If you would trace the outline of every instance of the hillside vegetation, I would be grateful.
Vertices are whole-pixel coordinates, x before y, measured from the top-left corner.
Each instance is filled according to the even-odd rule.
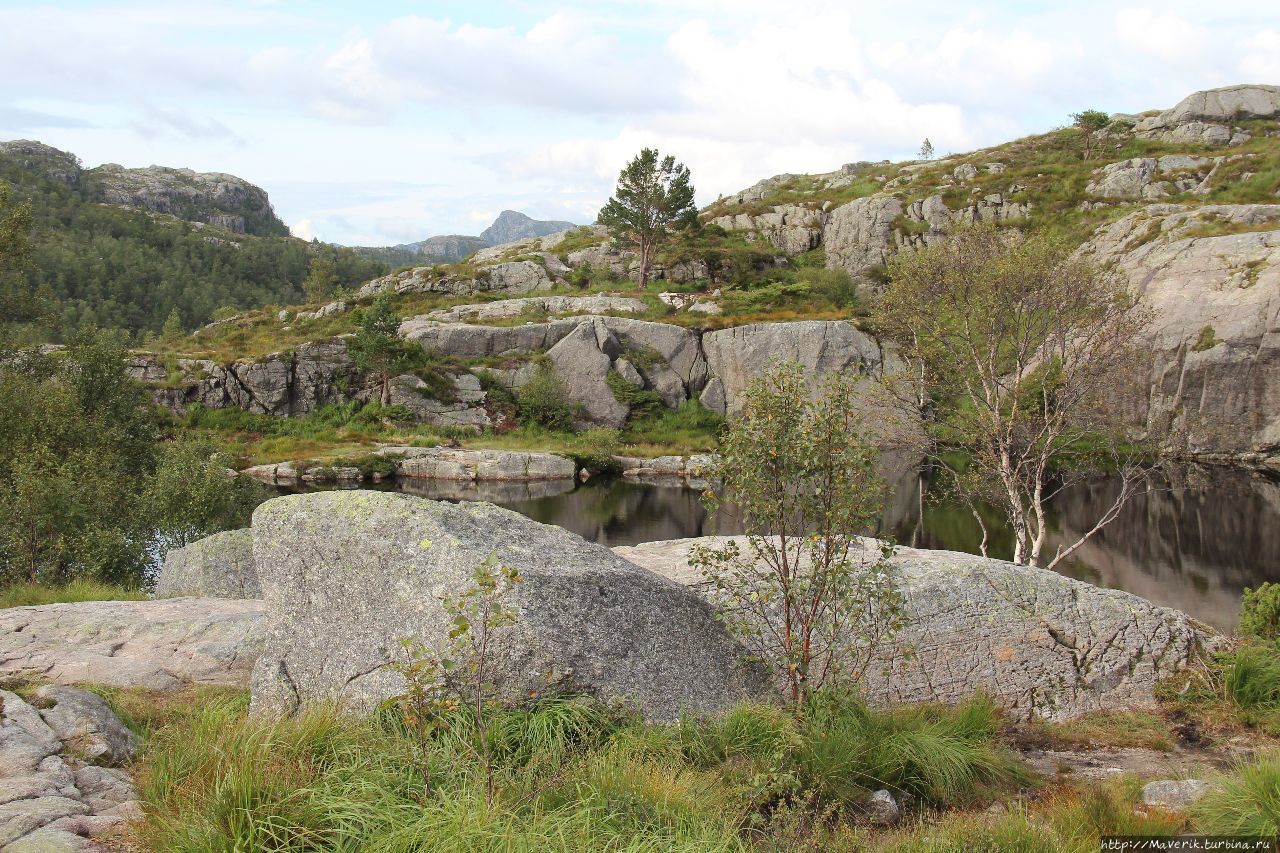
[[[383,263],[357,256],[348,249],[291,238],[268,208],[256,218],[221,212],[190,199],[174,207],[173,215],[98,200],[130,191],[96,170],[80,171],[74,156],[32,143],[20,150],[0,145],[0,180],[12,184],[12,201],[31,205],[30,257],[21,287],[40,297],[46,312],[42,330],[31,334],[39,338],[62,340],[84,326],[125,329],[140,339],[147,332],[158,332],[175,312],[181,328],[192,329],[211,321],[223,308],[235,310],[299,301],[311,258],[332,258],[338,284],[350,286],[386,271]]]

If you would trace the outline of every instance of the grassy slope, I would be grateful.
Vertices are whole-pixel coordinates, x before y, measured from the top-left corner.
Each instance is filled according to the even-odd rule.
[[[452,712],[425,737],[404,724],[394,705],[371,718],[353,719],[320,708],[291,721],[248,718],[246,693],[203,689],[158,701],[141,691],[99,690],[144,740],[143,754],[136,768],[147,816],[130,839],[148,849],[405,850],[540,849],[697,850],[1089,851],[1103,834],[1275,833],[1280,815],[1280,766],[1268,726],[1253,722],[1231,692],[1203,692],[1202,685],[1229,680],[1234,658],[1227,656],[1205,668],[1200,688],[1170,684],[1158,712],[1098,715],[1067,724],[1036,725],[1032,747],[1046,749],[1134,747],[1178,749],[1166,736],[1173,727],[1196,729],[1203,757],[1231,755],[1243,735],[1255,757],[1233,766],[1220,778],[1224,788],[1184,815],[1141,805],[1138,791],[1147,779],[1123,775],[1101,784],[1068,776],[1038,779],[1019,761],[1015,748],[1028,745],[1028,727],[1005,723],[990,704],[980,699],[954,708],[918,707],[871,711],[853,698],[830,694],[809,705],[799,720],[773,707],[747,704],[719,717],[648,726],[625,714],[577,700],[547,700],[524,709],[489,711],[498,797],[487,807],[475,732],[466,714]],[[862,805],[871,789],[889,788],[905,806],[904,819],[892,829],[870,825]]]

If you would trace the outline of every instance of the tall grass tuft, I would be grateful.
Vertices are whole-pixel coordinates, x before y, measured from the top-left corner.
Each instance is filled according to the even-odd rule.
[[[1193,819],[1200,830],[1209,833],[1229,835],[1280,836],[1280,757],[1267,757],[1252,763],[1237,766],[1232,773],[1218,781],[1217,786],[1192,809]]]
[[[955,805],[978,801],[1003,788],[1025,784],[1029,779],[1020,762],[995,739],[1001,722],[996,706],[985,698],[976,698],[956,707],[910,707],[877,713],[853,696],[830,691],[809,704],[800,734],[802,744],[794,759],[803,782],[827,801],[852,805],[864,799],[869,791],[880,788],[913,795],[931,804]]]
[[[1274,644],[1245,645],[1236,651],[1225,671],[1224,682],[1227,692],[1238,705],[1245,710],[1264,711],[1280,709],[1280,652]]]

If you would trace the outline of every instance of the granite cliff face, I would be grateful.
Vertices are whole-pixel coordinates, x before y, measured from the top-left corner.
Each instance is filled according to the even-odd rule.
[[[1104,228],[1079,250],[1085,255],[1117,269],[1154,314],[1150,330],[1149,397],[1135,406],[1134,417],[1144,423],[1150,436],[1164,442],[1170,449],[1195,454],[1242,456],[1280,468],[1280,205],[1210,205],[1191,209],[1178,205],[1150,205]]]
[[[192,170],[154,166],[142,168],[125,168],[115,163],[84,170],[75,155],[32,140],[0,141],[0,155],[24,168],[38,172],[47,178],[84,191],[90,200],[169,215],[188,221],[213,225],[233,232],[261,235],[288,235],[288,229],[275,215],[265,190],[235,176],[222,173],[199,173]]]

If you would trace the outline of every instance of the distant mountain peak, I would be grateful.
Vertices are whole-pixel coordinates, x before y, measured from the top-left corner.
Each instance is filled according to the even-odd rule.
[[[480,233],[479,237],[489,245],[499,245],[527,238],[544,236],[575,227],[575,223],[565,221],[543,220],[535,220],[523,213],[512,210],[503,210],[490,226]]]

